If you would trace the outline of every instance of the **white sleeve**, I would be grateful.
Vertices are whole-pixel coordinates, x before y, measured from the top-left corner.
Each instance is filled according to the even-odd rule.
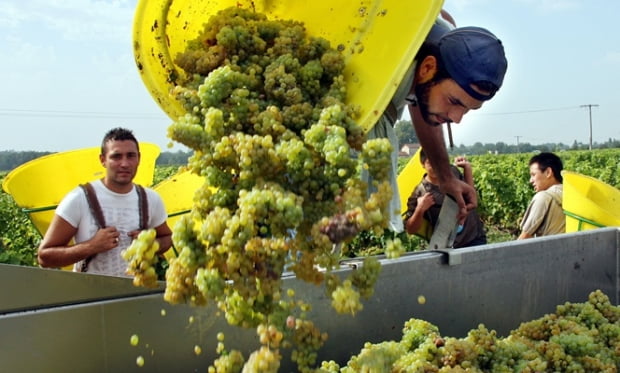
[[[64,197],[55,210],[55,214],[59,216],[65,220],[75,228],[79,226],[84,210],[88,211],[87,203],[85,195],[81,187],[77,187],[72,190]]]

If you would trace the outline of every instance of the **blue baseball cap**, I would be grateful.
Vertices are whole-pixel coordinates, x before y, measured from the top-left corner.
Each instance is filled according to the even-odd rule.
[[[489,31],[480,27],[468,26],[454,29],[443,34],[438,42],[439,52],[446,70],[452,79],[473,98],[483,101],[491,99],[495,93],[502,85],[507,68],[507,62],[503,46],[500,40]],[[470,84],[486,80],[498,88],[487,95],[478,92],[472,88]]]

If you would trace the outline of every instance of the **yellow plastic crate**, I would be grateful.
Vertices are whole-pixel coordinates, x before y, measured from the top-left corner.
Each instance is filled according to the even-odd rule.
[[[347,81],[348,103],[360,105],[361,115],[357,122],[368,131],[384,110],[440,11],[443,1],[435,0],[412,1],[394,0],[327,1],[293,0],[229,0],[209,1],[187,0],[140,0],[134,16],[133,41],[135,61],[145,86],[161,108],[174,120],[184,113],[183,106],[168,94],[175,85],[176,77],[183,76],[184,72],[174,64],[174,58],[185,49],[188,41],[196,38],[208,19],[219,10],[232,6],[245,7],[266,14],[269,19],[291,19],[304,22],[309,35],[323,37],[331,42],[333,47],[343,45],[346,65],[345,76]]]
[[[566,232],[573,232],[610,226],[620,226],[620,190],[613,187],[595,178],[577,173],[568,171],[563,171],[563,207],[566,218]]]
[[[51,222],[56,208],[65,194],[80,184],[102,178],[105,174],[105,169],[99,161],[100,147],[90,147],[81,149],[55,153],[35,159],[25,163],[11,171],[4,179],[2,186],[3,190],[12,196],[17,205],[27,213],[40,234],[44,235]],[[153,181],[156,160],[160,153],[159,147],[155,144],[139,142],[141,158],[134,182],[149,187]]]

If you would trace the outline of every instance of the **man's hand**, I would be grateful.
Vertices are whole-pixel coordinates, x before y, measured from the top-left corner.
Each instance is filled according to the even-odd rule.
[[[446,180],[441,183],[440,188],[442,192],[453,197],[459,207],[459,212],[456,219],[460,221],[465,218],[469,211],[477,207],[477,195],[475,189],[468,184],[454,177]]]
[[[127,234],[131,239],[131,241],[136,240],[139,235],[141,231],[142,230],[134,230],[127,233]]]
[[[476,192],[473,186],[459,180],[455,177],[450,168],[450,163],[443,135],[443,129],[439,126],[433,126],[428,124],[424,119],[420,111],[418,106],[408,105],[409,110],[415,130],[417,136],[440,181],[440,188],[443,193],[451,195],[457,203],[459,208],[458,220],[462,219],[467,215],[468,211],[477,207],[477,197]]]
[[[120,234],[115,227],[106,227],[97,231],[94,237],[89,241],[97,250],[97,252],[103,252],[108,251],[118,246],[120,239]]]
[[[455,156],[454,164],[458,167],[465,169],[466,168],[471,167],[471,165],[469,161],[463,156],[457,156],[456,158]]]
[[[429,208],[435,204],[435,200],[430,192],[426,192],[424,195],[420,196],[417,200],[418,204],[417,205],[420,210],[424,212],[428,210]]]

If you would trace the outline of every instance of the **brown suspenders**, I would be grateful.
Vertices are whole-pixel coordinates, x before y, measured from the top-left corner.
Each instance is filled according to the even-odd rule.
[[[85,194],[89,207],[89,209],[97,224],[99,229],[105,228],[106,225],[102,210],[93,187],[89,182],[85,184],[80,184],[80,186],[83,190]]]
[[[80,184],[80,186],[84,191],[89,207],[89,209],[96,222],[97,226],[101,229],[106,227],[105,219],[100,205],[94,189],[90,183]],[[140,229],[143,230],[148,227],[148,204],[146,192],[142,186],[136,184],[135,186],[138,194],[139,208]],[[95,256],[91,256],[79,262],[79,268],[81,272],[86,272],[88,265]]]

